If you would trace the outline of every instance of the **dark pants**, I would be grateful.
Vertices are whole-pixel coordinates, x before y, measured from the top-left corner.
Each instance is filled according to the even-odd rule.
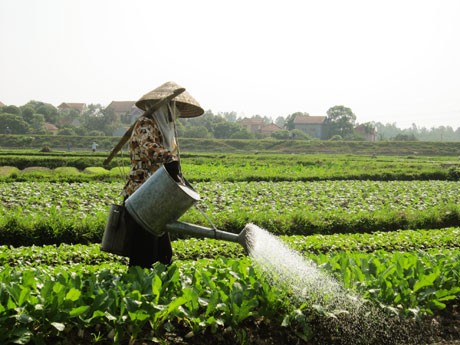
[[[132,233],[131,242],[131,252],[129,258],[129,266],[139,266],[145,268],[150,268],[154,262],[159,262],[165,264],[170,264],[172,259],[172,248],[168,232],[161,236],[156,236],[147,231],[141,226],[126,212],[127,224]]]

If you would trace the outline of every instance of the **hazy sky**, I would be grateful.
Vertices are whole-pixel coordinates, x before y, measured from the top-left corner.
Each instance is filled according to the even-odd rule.
[[[274,118],[299,111],[323,116],[331,106],[343,105],[352,109],[359,123],[371,121],[396,124],[403,129],[413,123],[427,127],[446,125],[460,128],[460,0],[315,0],[252,1],[184,0],[163,1],[149,0],[0,0],[0,101],[6,104],[22,105],[31,100],[45,101],[56,106],[63,102],[75,102],[108,104],[113,100],[135,100],[164,82],[171,80],[186,88],[201,104],[203,108],[217,113],[235,111],[240,116],[262,115]]]

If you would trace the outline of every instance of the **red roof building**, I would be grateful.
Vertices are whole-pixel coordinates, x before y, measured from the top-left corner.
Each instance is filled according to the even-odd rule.
[[[265,124],[263,119],[259,117],[255,117],[251,118],[245,118],[238,121],[238,122],[250,132],[254,133],[256,132],[260,132],[262,128]]]
[[[371,125],[367,124],[360,124],[354,128],[354,130],[357,134],[361,136],[367,141],[375,142],[377,138],[377,131],[375,127]]]
[[[273,123],[270,124],[266,125],[265,125],[260,129],[260,133],[265,136],[270,136],[272,133],[283,130],[282,128],[277,125]]]
[[[317,116],[301,115],[297,115],[293,121],[294,129],[300,130],[313,137],[321,139],[325,139],[326,131],[325,124],[326,116]]]
[[[59,129],[53,124],[45,122],[44,125],[45,130],[48,132],[53,133],[51,134],[56,134]]]
[[[86,104],[84,103],[74,103],[62,102],[57,108],[62,111],[69,110],[73,110],[71,109],[77,110],[80,114],[84,112],[86,109]]]

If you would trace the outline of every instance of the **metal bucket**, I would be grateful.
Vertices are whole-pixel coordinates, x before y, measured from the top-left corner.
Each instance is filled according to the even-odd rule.
[[[126,199],[125,203],[126,209],[135,221],[143,227],[147,231],[157,236],[161,236],[165,233],[167,224],[177,220],[181,216],[200,198],[199,194],[187,185],[175,181],[169,174],[163,165],[153,174],[130,196]]]
[[[101,250],[111,253],[123,256],[130,256],[131,243],[130,238],[131,238],[128,227],[126,223],[125,214],[125,209],[122,205],[112,204],[110,210],[108,219],[104,233],[102,239]]]

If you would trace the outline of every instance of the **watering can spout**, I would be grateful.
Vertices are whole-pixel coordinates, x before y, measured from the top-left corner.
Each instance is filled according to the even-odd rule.
[[[210,238],[220,240],[228,241],[238,243],[245,249],[246,253],[248,253],[250,248],[250,239],[249,232],[246,227],[238,234],[227,232],[221,230],[213,229],[201,226],[183,222],[176,221],[166,225],[166,231],[168,232],[204,238]]]

